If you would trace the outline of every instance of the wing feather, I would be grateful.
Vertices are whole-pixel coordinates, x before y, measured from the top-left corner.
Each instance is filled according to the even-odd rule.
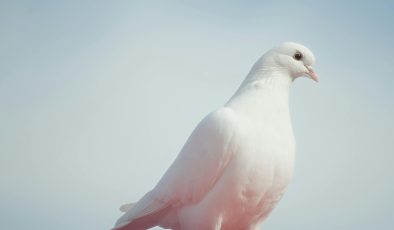
[[[116,226],[124,226],[132,222],[137,219],[160,212],[169,207],[177,207],[197,202],[202,199],[220,177],[234,153],[234,136],[237,128],[236,117],[233,111],[229,108],[221,108],[211,113],[202,120],[195,129],[189,138],[176,159],[153,190],[148,193],[118,220]]]
[[[200,200],[212,187],[215,182],[221,175],[234,153],[234,135],[236,127],[235,115],[231,109],[227,108],[223,108],[210,114],[200,122],[187,141],[177,158],[157,185],[154,190],[161,199],[173,203],[179,202],[185,204],[196,202]]]

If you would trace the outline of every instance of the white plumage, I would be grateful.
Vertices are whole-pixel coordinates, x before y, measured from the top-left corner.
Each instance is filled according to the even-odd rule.
[[[119,230],[147,229],[156,226],[165,228],[187,230],[240,229],[257,229],[283,195],[284,191],[292,176],[295,148],[295,142],[292,130],[288,104],[288,96],[290,85],[295,78],[306,75],[317,82],[317,78],[311,67],[314,61],[314,56],[307,48],[299,44],[288,42],[270,50],[259,59],[233,97],[222,107],[206,116],[194,130],[176,159],[156,186],[136,203],[125,205],[120,208],[126,213],[118,220],[114,229]]]

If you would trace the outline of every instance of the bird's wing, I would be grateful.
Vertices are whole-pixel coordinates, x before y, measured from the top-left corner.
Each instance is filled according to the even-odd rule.
[[[221,108],[211,113],[202,120],[193,132],[189,138],[176,159],[153,190],[148,193],[136,204],[119,219],[116,225],[118,227],[127,225],[137,219],[152,215],[170,207],[179,206],[196,202],[202,199],[206,193],[210,190],[221,175],[234,153],[234,137],[237,127],[236,117],[233,111],[229,108]]]

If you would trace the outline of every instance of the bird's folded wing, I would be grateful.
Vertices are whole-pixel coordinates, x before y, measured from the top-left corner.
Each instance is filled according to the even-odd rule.
[[[220,177],[235,152],[236,145],[234,135],[237,128],[236,116],[230,108],[222,108],[211,113],[200,122],[189,138],[176,159],[167,171],[155,188],[144,196],[134,207],[123,215],[117,222],[117,226],[123,225],[138,218],[158,212],[171,206],[175,207],[197,202],[202,199]]]
[[[221,175],[224,169],[233,156],[235,145],[234,137],[237,127],[236,117],[233,111],[229,108],[222,108],[211,113],[200,122],[189,138],[175,161],[167,171],[153,191],[157,197],[168,202],[179,202],[183,204],[191,203],[199,201],[212,187],[216,181]]]

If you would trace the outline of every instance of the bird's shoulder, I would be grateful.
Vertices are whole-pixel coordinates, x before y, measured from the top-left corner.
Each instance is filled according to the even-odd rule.
[[[237,123],[238,117],[236,113],[232,108],[228,107],[221,107],[217,109],[208,114],[200,123],[196,129],[205,127],[218,128],[220,129],[216,131],[223,131],[222,129],[228,130],[231,129],[233,130],[237,128]]]

